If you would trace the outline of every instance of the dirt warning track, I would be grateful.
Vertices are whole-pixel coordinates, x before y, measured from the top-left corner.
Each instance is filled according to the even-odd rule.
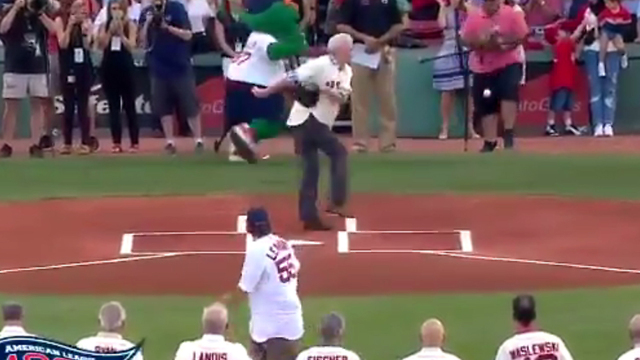
[[[548,197],[437,196],[397,196],[371,194],[355,196],[352,203],[357,222],[357,231],[342,219],[332,218],[337,231],[322,233],[303,233],[295,217],[295,198],[286,196],[234,196],[158,198],[119,198],[80,200],[58,200],[0,205],[3,250],[0,254],[0,292],[31,293],[214,294],[232,289],[238,280],[246,238],[239,227],[238,217],[251,205],[264,205],[269,209],[277,233],[293,240],[302,263],[300,286],[304,294],[377,294],[430,291],[485,291],[618,285],[640,282],[640,269],[633,256],[640,251],[640,230],[634,223],[640,215],[640,203],[561,199]],[[125,244],[123,234],[132,234],[130,244]],[[385,211],[373,211],[381,203],[385,204]]]

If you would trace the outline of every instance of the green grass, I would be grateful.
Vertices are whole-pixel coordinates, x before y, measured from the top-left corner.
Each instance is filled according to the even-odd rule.
[[[626,199],[640,199],[640,157],[624,156],[581,156],[497,154],[491,156],[462,155],[407,156],[403,155],[373,156],[354,156],[351,160],[352,189],[356,192],[433,193],[437,192],[551,194],[566,196]],[[256,166],[226,163],[212,157],[125,157],[121,158],[74,158],[38,161],[18,159],[0,162],[0,201],[17,201],[47,198],[187,194],[211,194],[223,192],[248,192],[279,193],[296,191],[299,166],[289,158],[278,158]],[[502,340],[510,334],[509,301],[512,294],[429,294],[425,295],[357,298],[305,298],[304,306],[308,332],[305,340],[309,345],[317,340],[313,330],[320,315],[333,309],[346,314],[348,327],[347,344],[368,360],[397,359],[418,348],[417,329],[425,317],[436,316],[443,320],[448,330],[448,347],[464,360],[491,358]],[[128,311],[128,335],[133,341],[146,337],[145,354],[148,359],[171,359],[179,341],[199,336],[199,320],[202,308],[215,297],[132,297],[115,295],[111,297],[31,296],[0,295],[0,300],[17,299],[27,304],[27,325],[34,332],[72,342],[95,331],[97,311],[101,302],[115,298],[122,300]],[[563,336],[578,360],[612,359],[627,347],[625,326],[631,314],[639,310],[640,287],[539,293],[541,326]],[[247,309],[242,307],[234,316],[239,338],[246,342]]]

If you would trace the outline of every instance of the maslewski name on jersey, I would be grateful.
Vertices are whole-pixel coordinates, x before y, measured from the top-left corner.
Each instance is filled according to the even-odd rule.
[[[572,356],[563,341],[558,336],[542,331],[531,331],[517,334],[506,340],[500,347],[495,360],[573,360]]]
[[[277,41],[274,37],[268,34],[259,32],[252,32],[247,40],[246,45],[240,54],[233,58],[227,72],[227,78],[234,81],[247,83],[255,85],[268,86],[275,81],[285,76],[285,67],[283,61],[279,60],[274,61],[269,58],[267,51],[268,46]]]

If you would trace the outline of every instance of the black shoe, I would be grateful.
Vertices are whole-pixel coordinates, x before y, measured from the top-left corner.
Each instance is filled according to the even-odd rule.
[[[307,231],[328,231],[332,229],[332,227],[326,224],[321,220],[318,218],[315,219],[306,221],[303,222],[303,229]]]
[[[545,135],[548,136],[558,136],[559,134],[556,128],[556,125],[554,124],[548,124],[546,127],[545,131]]]
[[[89,139],[88,145],[92,153],[98,150],[100,145],[99,146],[99,141],[95,136],[91,136]]]
[[[176,146],[172,143],[167,143],[164,148],[165,152],[170,155],[175,155],[177,151]]]
[[[482,153],[488,153],[492,152],[496,149],[497,145],[497,141],[484,141],[484,144],[480,151]]]
[[[30,157],[35,158],[42,158],[43,156],[43,152],[42,148],[38,145],[36,144],[34,144],[29,147],[29,151]]]
[[[258,155],[255,149],[256,147],[256,143],[254,139],[250,129],[247,124],[241,124],[233,127],[230,131],[229,136],[231,141],[235,147],[238,155],[246,161],[251,164],[257,163],[258,159]]]
[[[345,218],[349,218],[353,217],[349,211],[343,206],[339,207],[340,206],[330,206],[324,211],[329,214],[334,215]]]
[[[0,149],[0,158],[8,158],[12,156],[12,147],[7,144],[4,144]]]
[[[572,124],[565,126],[564,131],[564,135],[578,136],[582,135],[582,131],[579,128]]]
[[[38,145],[42,150],[43,151],[52,151],[55,146],[54,142],[51,136],[49,135],[44,135],[40,137]]]
[[[508,150],[513,149],[514,145],[514,133],[513,129],[505,129],[504,132],[503,137],[503,141],[504,149]]]

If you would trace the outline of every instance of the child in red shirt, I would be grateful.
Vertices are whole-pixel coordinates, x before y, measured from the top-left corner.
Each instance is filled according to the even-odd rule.
[[[605,0],[605,7],[598,16],[598,23],[601,29],[599,38],[600,44],[599,57],[598,72],[601,77],[606,76],[606,71],[604,63],[605,58],[609,44],[612,43],[617,50],[622,54],[621,66],[624,70],[628,65],[628,60],[623,39],[623,35],[627,28],[631,22],[631,16],[628,10],[620,4],[620,0]]]
[[[569,31],[568,26],[559,26],[547,30],[545,35],[548,42],[553,46],[553,63],[549,78],[549,82],[551,92],[549,104],[549,109],[545,134],[549,136],[555,136],[559,135],[555,123],[555,119],[556,113],[562,113],[564,120],[564,134],[569,135],[580,135],[583,133],[573,124],[571,116],[574,104],[574,97],[575,79],[577,76],[578,67],[576,63],[577,43],[579,40],[581,29],[579,29],[572,34]]]

